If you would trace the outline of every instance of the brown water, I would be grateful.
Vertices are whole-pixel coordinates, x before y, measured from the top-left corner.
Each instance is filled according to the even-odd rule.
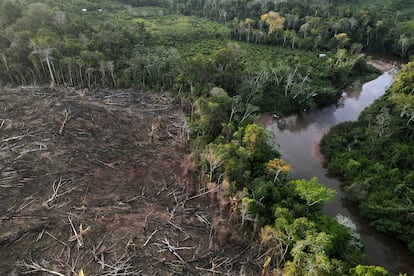
[[[350,217],[356,225],[365,246],[365,253],[367,257],[364,264],[383,266],[393,274],[403,272],[414,276],[414,257],[403,243],[393,238],[380,233],[368,226],[369,222],[360,216],[355,206],[345,198],[345,193],[340,189],[341,181],[327,176],[327,171],[322,165],[322,156],[319,151],[319,143],[322,137],[332,126],[345,121],[356,121],[361,111],[382,95],[393,82],[392,73],[386,72],[377,78],[361,86],[353,87],[344,92],[338,104],[292,116],[271,121],[267,116],[268,129],[274,133],[283,159],[292,165],[292,177],[297,178],[309,179],[316,175],[324,185],[337,191],[335,201],[324,205],[323,213],[333,217],[340,214]]]

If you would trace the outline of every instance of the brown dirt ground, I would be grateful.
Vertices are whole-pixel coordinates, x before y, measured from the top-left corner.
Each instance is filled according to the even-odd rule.
[[[393,69],[393,64],[389,62],[380,60],[372,60],[367,63],[373,66],[379,70],[383,72],[385,72],[389,71]]]
[[[159,93],[144,93],[133,90],[111,91],[104,90],[84,91],[65,89],[52,90],[38,87],[22,87],[14,89],[0,88],[0,275],[18,275],[30,271],[35,275],[50,275],[47,270],[53,271],[57,275],[79,275],[82,268],[84,275],[214,275],[256,275],[260,270],[260,263],[255,261],[260,254],[251,245],[251,238],[237,222],[229,222],[229,216],[223,208],[219,210],[217,202],[210,194],[199,196],[204,191],[189,178],[191,162],[185,146],[186,131],[182,113],[171,102],[169,98]],[[151,128],[154,134],[150,137]]]

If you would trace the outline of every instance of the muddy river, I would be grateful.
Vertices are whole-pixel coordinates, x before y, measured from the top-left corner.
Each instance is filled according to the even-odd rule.
[[[271,116],[263,117],[269,130],[274,133],[283,159],[292,165],[292,174],[294,178],[310,179],[314,176],[318,177],[320,181],[328,187],[337,190],[335,201],[324,205],[323,212],[328,215],[334,217],[339,214],[350,217],[356,225],[365,246],[365,253],[367,257],[365,264],[383,266],[393,274],[403,272],[414,275],[414,257],[402,242],[377,232],[369,226],[369,222],[360,216],[355,206],[345,198],[345,193],[340,189],[341,181],[327,176],[327,171],[322,165],[322,157],[319,151],[319,143],[322,137],[332,126],[345,121],[352,121],[357,119],[360,112],[378,98],[383,95],[393,81],[391,70],[385,72],[377,78],[362,85],[355,84],[344,92],[342,97],[337,105],[332,105],[325,108],[274,120]],[[387,71],[391,67],[385,63],[382,69]]]

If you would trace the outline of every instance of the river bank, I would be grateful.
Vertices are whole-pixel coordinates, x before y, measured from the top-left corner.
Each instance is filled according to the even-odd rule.
[[[339,180],[329,177],[326,169],[322,166],[323,158],[319,151],[319,143],[322,137],[332,126],[345,121],[353,121],[357,119],[361,111],[371,104],[376,99],[383,95],[393,81],[391,72],[387,69],[393,69],[393,63],[381,61],[375,61],[376,68],[386,71],[376,79],[362,85],[360,90],[356,91],[355,87],[344,91],[343,96],[337,104],[328,106],[324,108],[282,118],[274,118],[270,115],[262,116],[261,121],[267,128],[275,134],[276,140],[280,147],[280,151],[284,160],[292,165],[292,177],[308,179],[316,175],[327,187],[337,190],[335,201],[324,206],[323,211],[326,215],[333,217],[340,214],[350,217],[355,223],[365,245],[366,264],[383,266],[393,274],[400,272],[414,273],[414,258],[402,242],[377,232],[369,226],[369,222],[362,218],[355,206],[346,199],[346,195],[340,188],[342,184]]]
[[[395,65],[381,60],[370,60],[372,61],[368,61],[367,63],[373,66],[379,70],[384,73],[390,71],[394,68]]]

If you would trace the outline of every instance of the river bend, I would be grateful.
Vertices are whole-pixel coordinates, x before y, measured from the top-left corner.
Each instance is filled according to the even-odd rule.
[[[380,233],[368,226],[369,222],[360,216],[355,206],[345,198],[345,194],[340,187],[342,182],[327,175],[327,171],[322,165],[323,156],[319,153],[319,143],[322,137],[332,126],[345,121],[356,121],[362,110],[382,96],[393,82],[392,74],[389,70],[373,80],[362,85],[357,84],[345,91],[338,103],[318,110],[314,110],[297,115],[272,120],[270,116],[261,118],[266,121],[267,128],[275,134],[276,140],[279,145],[283,160],[291,164],[292,168],[292,178],[298,178],[309,179],[315,176],[326,186],[337,191],[335,201],[324,205],[323,213],[332,217],[340,214],[350,217],[356,225],[365,246],[365,253],[367,257],[365,264],[383,266],[393,274],[400,272],[414,274],[414,257],[403,243],[393,238]]]

